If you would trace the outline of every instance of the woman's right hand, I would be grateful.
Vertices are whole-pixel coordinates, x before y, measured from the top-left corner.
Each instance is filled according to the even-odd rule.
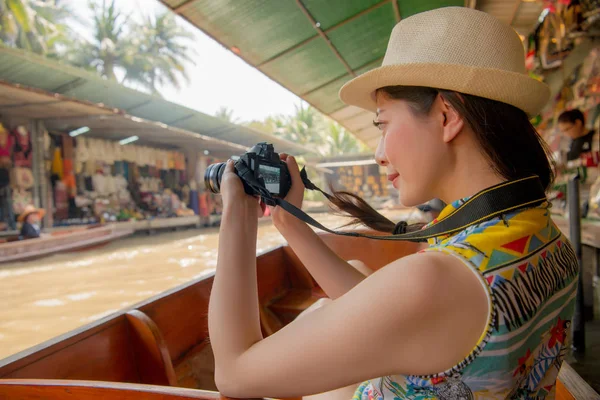
[[[288,170],[291,177],[292,184],[290,189],[284,200],[300,209],[301,209],[305,188],[301,178],[299,168],[295,158],[284,153],[280,155],[281,160],[287,164]],[[298,219],[280,207],[270,207],[273,222],[276,228],[282,233],[296,222],[301,223]]]

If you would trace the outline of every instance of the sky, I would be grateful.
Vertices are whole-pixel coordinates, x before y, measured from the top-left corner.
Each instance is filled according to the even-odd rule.
[[[195,65],[190,65],[188,71],[191,82],[178,90],[172,87],[161,88],[161,94],[168,100],[211,115],[224,106],[233,110],[233,116],[241,121],[263,120],[270,115],[290,115],[294,113],[295,105],[300,104],[301,99],[267,77],[178,16],[177,21],[196,37],[187,44],[195,50]],[[158,0],[116,0],[116,4],[126,14],[131,13],[131,18],[139,19],[143,14],[160,12],[166,9]],[[88,39],[91,35],[91,14],[87,5],[88,0],[63,0],[77,15],[71,26]]]

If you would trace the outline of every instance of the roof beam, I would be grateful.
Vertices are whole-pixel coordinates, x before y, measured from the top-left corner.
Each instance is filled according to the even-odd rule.
[[[401,18],[398,2],[397,0],[392,0],[393,4],[394,13],[396,21],[396,23],[400,22]]]
[[[390,3],[391,0],[384,0],[344,20],[343,20],[336,24],[323,31],[326,35],[327,34],[367,14],[372,11]],[[257,68],[260,68],[305,45],[320,37],[320,35],[316,34],[301,42],[287,49],[256,65]]]
[[[522,2],[522,0],[516,0],[509,24],[510,25],[512,26],[518,14],[518,12]]]
[[[196,2],[196,0],[187,0],[178,6],[172,9],[176,14],[181,14],[185,12],[192,4]]]
[[[345,73],[343,74],[338,76],[323,84],[319,85],[319,86],[301,94],[300,93],[300,97],[303,97],[308,95],[319,90],[328,85],[348,75],[349,74]],[[373,63],[380,61],[382,61],[384,57],[379,57],[378,59],[372,60],[354,69],[354,73],[355,72]]]
[[[323,31],[320,26],[303,4],[301,0],[295,0],[298,6],[305,15],[319,35],[323,38],[330,49],[338,59],[344,66],[350,75],[357,76],[352,69],[339,52],[331,42],[331,41]]]
[[[34,106],[49,105],[63,102],[60,100],[48,100],[50,101],[35,102],[31,103],[25,102],[27,103],[16,103],[10,104],[0,105],[0,109],[18,108]]]
[[[51,90],[51,92],[56,93],[63,94],[63,93],[74,89],[86,83],[86,80],[82,78],[77,78],[73,80],[55,88]]]
[[[152,98],[151,100],[147,100],[145,101],[132,106],[126,109],[124,110],[128,112],[129,112],[136,109],[147,105],[153,102]]]

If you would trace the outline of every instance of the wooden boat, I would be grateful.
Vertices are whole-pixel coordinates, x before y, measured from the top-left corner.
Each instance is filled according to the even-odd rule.
[[[93,225],[95,226],[79,227],[67,230],[56,231],[46,236],[40,238],[24,240],[18,240],[18,237],[11,237],[0,239],[0,264],[5,263],[23,261],[30,259],[37,258],[56,253],[80,250],[84,250],[101,246],[115,240],[132,234],[134,230],[130,228],[118,228],[114,225]]]
[[[207,321],[209,294],[214,275],[209,275],[166,292],[134,306],[0,361],[0,399],[63,399],[67,398],[88,399],[110,398],[121,399],[219,399],[214,380],[214,360],[209,342]],[[283,246],[258,256],[257,261],[260,313],[262,328],[265,335],[274,333],[295,318],[324,294],[289,247]],[[420,244],[381,241],[326,235],[321,235],[328,246],[345,259],[360,259],[369,254],[369,266],[378,269],[396,259],[419,250]],[[566,363],[561,371],[557,392],[557,399],[594,399],[597,395]]]

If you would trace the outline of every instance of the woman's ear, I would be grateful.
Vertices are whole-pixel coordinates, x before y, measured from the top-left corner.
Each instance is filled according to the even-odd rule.
[[[457,135],[461,132],[464,127],[464,121],[462,117],[450,103],[440,94],[437,99],[439,112],[443,113],[442,114],[442,118],[443,123],[442,127],[443,131],[443,139],[445,143],[448,143],[455,139]]]

